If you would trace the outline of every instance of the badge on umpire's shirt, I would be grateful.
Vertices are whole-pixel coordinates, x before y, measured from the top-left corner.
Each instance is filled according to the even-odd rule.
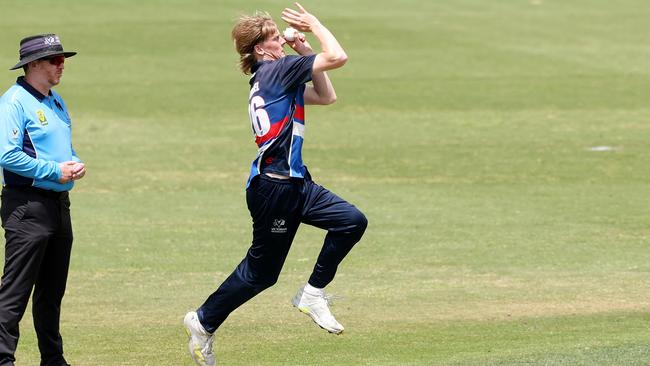
[[[42,126],[44,126],[48,124],[46,117],[43,111],[44,110],[37,110],[36,112],[40,122]]]

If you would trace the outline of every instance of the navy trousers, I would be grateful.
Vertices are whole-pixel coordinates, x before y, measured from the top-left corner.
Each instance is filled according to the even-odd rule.
[[[61,303],[65,290],[69,266],[73,236],[70,215],[70,202],[67,192],[53,192],[30,187],[5,187],[2,191],[0,214],[6,238],[4,271],[0,287],[0,366],[14,366],[14,357],[19,337],[19,323],[24,313],[33,289],[32,302],[32,313],[40,351],[42,366],[56,366],[67,365],[63,355],[63,346],[59,327]]]
[[[197,311],[200,322],[208,332],[214,332],[223,322],[231,312],[256,295],[276,283],[299,225],[303,223],[327,230],[323,246],[308,282],[314,287],[323,288],[333,280],[339,264],[352,248],[361,238],[367,226],[367,219],[357,208],[308,178],[283,180],[261,175],[254,178],[246,192],[247,203],[253,222],[253,237],[252,244],[245,257],[233,272]]]

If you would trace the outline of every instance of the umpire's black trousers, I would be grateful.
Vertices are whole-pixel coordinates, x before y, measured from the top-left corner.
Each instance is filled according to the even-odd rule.
[[[15,352],[19,337],[19,323],[24,313],[33,288],[32,309],[33,317],[41,358],[41,365],[65,365],[63,354],[62,340],[59,330],[60,308],[66,285],[73,237],[70,216],[70,200],[67,192],[54,192],[31,187],[4,187],[2,191],[0,213],[6,241],[4,271],[0,286],[0,366],[13,365]]]

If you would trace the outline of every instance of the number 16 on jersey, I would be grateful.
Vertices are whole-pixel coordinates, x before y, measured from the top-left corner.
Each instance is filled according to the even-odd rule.
[[[256,136],[261,137],[265,135],[270,129],[271,124],[269,116],[265,109],[265,103],[264,99],[260,96],[255,96],[251,98],[249,105],[249,115],[251,122],[253,131]]]

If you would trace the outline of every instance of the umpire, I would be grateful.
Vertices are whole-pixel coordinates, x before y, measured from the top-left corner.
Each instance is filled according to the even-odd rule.
[[[0,215],[6,238],[4,270],[0,286],[0,366],[14,365],[16,349],[19,337],[19,323],[24,313],[33,288],[32,309],[42,366],[59,366],[68,365],[63,356],[62,338],[59,329],[61,303],[65,290],[73,238],[68,193],[75,181],[85,176],[85,167],[72,148],[71,139],[71,121],[63,99],[51,89],[59,84],[64,68],[65,59],[77,53],[64,51],[58,36],[52,33],[24,38],[20,43],[20,60],[11,70],[22,68],[25,75],[18,78],[16,84],[10,87],[0,99],[0,165],[3,175]]]

